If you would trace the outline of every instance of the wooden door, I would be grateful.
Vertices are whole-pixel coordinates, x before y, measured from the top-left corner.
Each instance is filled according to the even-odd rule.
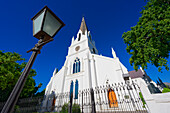
[[[108,96],[109,106],[110,108],[117,107],[118,107],[118,104],[115,92],[111,89],[109,89],[108,92]]]

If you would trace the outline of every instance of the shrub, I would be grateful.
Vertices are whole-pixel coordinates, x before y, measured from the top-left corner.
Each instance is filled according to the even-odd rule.
[[[68,113],[68,107],[69,107],[68,103],[65,103],[62,107],[61,113]]]
[[[72,113],[81,113],[80,106],[79,105],[74,103],[72,107]],[[69,105],[68,103],[65,103],[62,107],[61,113],[68,113]]]
[[[170,89],[168,88],[164,88],[162,92],[163,93],[165,93],[170,92]]]
[[[72,113],[81,113],[80,107],[81,106],[77,104],[73,104],[72,109]]]

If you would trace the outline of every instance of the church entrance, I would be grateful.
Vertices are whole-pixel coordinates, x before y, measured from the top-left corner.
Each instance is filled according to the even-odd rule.
[[[118,104],[115,92],[110,88],[109,90],[108,88],[108,98],[109,106],[110,108],[117,107],[118,107]]]
[[[55,107],[56,99],[54,95],[52,102],[51,112],[52,111],[53,111]]]

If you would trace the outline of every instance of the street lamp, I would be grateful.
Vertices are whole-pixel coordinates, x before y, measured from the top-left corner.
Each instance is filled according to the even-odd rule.
[[[38,54],[39,54],[42,47],[44,45],[53,40],[53,38],[60,29],[65,25],[50,9],[46,6],[41,10],[32,18],[33,22],[33,36],[39,39],[38,43],[34,45],[36,46],[31,49],[32,50],[27,51],[27,53],[31,51],[33,51],[33,52],[26,66],[17,82],[10,95],[1,112],[2,113],[12,113],[15,105],[23,88],[29,73],[34,62]]]
[[[41,39],[43,35],[44,38],[44,41],[49,40],[54,37],[59,30],[64,26],[64,24],[50,9],[46,6],[32,18],[33,22],[33,36],[39,39]]]

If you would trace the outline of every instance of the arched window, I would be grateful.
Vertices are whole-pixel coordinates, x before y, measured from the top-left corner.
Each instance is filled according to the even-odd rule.
[[[71,82],[70,89],[70,100],[73,96],[73,89],[74,85],[72,80]]]
[[[75,64],[76,61],[76,59],[74,63],[73,66],[73,74],[76,73],[76,62]]]
[[[76,58],[73,64],[73,74],[76,73],[80,72],[80,60],[77,58]]]
[[[81,33],[79,33],[78,41],[80,41],[81,37]]]
[[[94,47],[93,49],[93,53],[96,54]]]
[[[117,107],[118,107],[118,104],[115,92],[111,89],[108,89],[108,96],[109,106],[110,108]]]
[[[80,61],[78,61],[78,72],[80,72]]]
[[[78,99],[78,80],[76,80],[75,85],[75,99]]]

